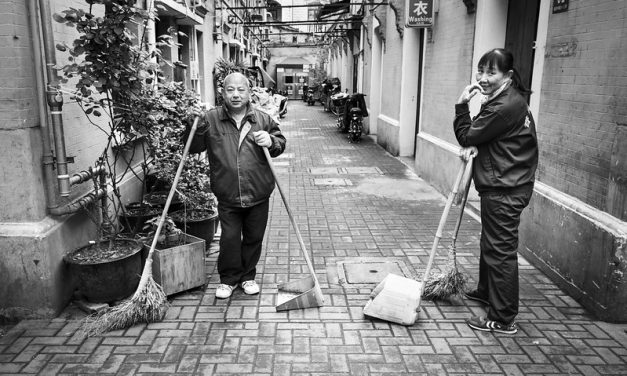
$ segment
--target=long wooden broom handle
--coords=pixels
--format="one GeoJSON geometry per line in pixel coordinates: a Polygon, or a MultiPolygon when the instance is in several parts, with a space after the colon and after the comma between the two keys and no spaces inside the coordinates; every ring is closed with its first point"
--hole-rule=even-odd
{"type": "Polygon", "coordinates": [[[199,119],[196,115],[187,140],[184,148],[182,157],[175,175],[175,177],[159,221],[158,226],[153,239],[149,253],[148,259],[151,259],[151,256],[154,251],[155,250],[159,235],[162,229],[167,213],[176,190],[176,187],[180,178],[185,162],[187,156],[190,148],[193,137],[197,129],[199,119]]]}
{"type": "Polygon", "coordinates": [[[452,191],[449,193],[446,204],[439,223],[434,240],[430,253],[428,261],[427,266],[423,274],[422,280],[421,287],[424,291],[424,286],[429,275],[432,267],[433,261],[435,254],[439,241],[442,236],[442,231],[443,229],[455,196],[465,171],[465,169],[467,162],[462,162],[461,166],[454,182],[452,191]]]}
{"type": "Polygon", "coordinates": [[[473,156],[472,154],[467,162],[466,167],[464,174],[464,178],[462,182],[463,191],[463,195],[460,207],[460,214],[457,220],[454,230],[452,239],[454,245],[456,240],[461,224],[464,211],[468,198],[469,191],[471,184],[472,178],[473,156]]]}
{"type": "Polygon", "coordinates": [[[312,275],[316,285],[318,284],[318,281],[312,263],[310,259],[303,240],[295,220],[281,186],[278,179],[276,171],[267,147],[262,147],[264,154],[265,155],[269,165],[277,187],[281,196],[283,202],[285,206],[288,216],[296,234],[300,247],[306,261],[310,274],[312,275]]]}

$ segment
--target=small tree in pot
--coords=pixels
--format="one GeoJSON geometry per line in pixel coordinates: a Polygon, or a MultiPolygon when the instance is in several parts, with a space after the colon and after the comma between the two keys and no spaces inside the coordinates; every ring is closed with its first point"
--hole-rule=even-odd
{"type": "MultiPolygon", "coordinates": [[[[173,181],[178,164],[181,159],[184,147],[183,139],[186,128],[185,122],[190,106],[196,106],[200,105],[198,97],[193,91],[187,90],[179,83],[171,83],[161,91],[160,104],[164,110],[160,112],[161,117],[150,131],[149,141],[154,158],[154,169],[157,173],[157,178],[169,182],[173,181]]],[[[183,209],[170,214],[175,222],[187,233],[203,239],[208,243],[212,241],[217,221],[216,199],[211,191],[209,175],[209,165],[207,159],[202,155],[188,155],[181,177],[177,186],[177,192],[184,205],[183,209]]]]}

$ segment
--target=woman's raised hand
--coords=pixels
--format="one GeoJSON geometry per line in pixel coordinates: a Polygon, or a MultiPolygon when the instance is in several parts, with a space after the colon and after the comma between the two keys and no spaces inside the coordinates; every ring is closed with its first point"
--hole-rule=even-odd
{"type": "Polygon", "coordinates": [[[471,98],[475,96],[477,93],[481,93],[482,89],[480,85],[476,82],[472,84],[465,87],[458,100],[457,104],[465,104],[469,102],[471,98]]]}

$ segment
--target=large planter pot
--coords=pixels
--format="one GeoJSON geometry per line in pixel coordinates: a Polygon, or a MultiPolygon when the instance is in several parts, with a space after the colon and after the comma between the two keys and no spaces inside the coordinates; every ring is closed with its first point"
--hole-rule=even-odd
{"type": "Polygon", "coordinates": [[[135,234],[142,232],[142,229],[146,221],[152,218],[159,216],[162,212],[162,208],[135,202],[125,206],[126,214],[121,214],[118,218],[119,222],[122,227],[122,232],[126,233],[135,234]]]}
{"type": "Polygon", "coordinates": [[[218,221],[218,215],[216,211],[196,210],[191,209],[186,211],[182,210],[171,213],[171,216],[177,226],[182,229],[186,233],[205,240],[207,248],[212,241],[217,229],[218,221]]]}
{"type": "Polygon", "coordinates": [[[77,292],[79,296],[91,302],[98,303],[109,303],[121,300],[133,294],[137,288],[142,270],[142,263],[141,254],[142,246],[141,242],[130,239],[115,239],[113,248],[109,250],[109,242],[105,241],[95,244],[91,244],[72,251],[64,256],[64,260],[67,265],[77,287],[77,292]]]}
{"type": "MultiPolygon", "coordinates": [[[[173,246],[169,246],[158,243],[153,255],[152,271],[154,280],[161,286],[166,295],[170,295],[197,287],[206,284],[205,255],[205,244],[204,240],[187,234],[183,234],[184,239],[180,244],[173,246]]],[[[144,243],[144,252],[146,256],[150,249],[150,242],[144,243]]]]}

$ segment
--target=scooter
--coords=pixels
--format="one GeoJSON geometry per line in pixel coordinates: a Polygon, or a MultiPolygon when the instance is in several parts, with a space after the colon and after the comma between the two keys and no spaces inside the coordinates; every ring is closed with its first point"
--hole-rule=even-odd
{"type": "Polygon", "coordinates": [[[283,118],[286,115],[287,111],[287,104],[288,100],[287,96],[284,96],[279,94],[275,94],[274,97],[274,101],[276,105],[277,103],[279,110],[278,109],[279,117],[279,118],[283,118]]]}
{"type": "Polygon", "coordinates": [[[348,93],[344,93],[340,92],[335,94],[330,97],[330,108],[331,112],[337,116],[337,126],[341,133],[346,133],[348,130],[348,123],[344,120],[346,104],[350,97],[348,93]]]}
{"type": "Polygon", "coordinates": [[[363,117],[367,117],[368,115],[367,109],[365,103],[365,94],[356,93],[351,96],[346,105],[348,112],[349,123],[347,127],[348,129],[348,138],[350,142],[359,142],[363,131],[363,117]]]}
{"type": "Polygon", "coordinates": [[[313,89],[308,89],[306,100],[309,107],[315,104],[314,91],[313,89]]]}

